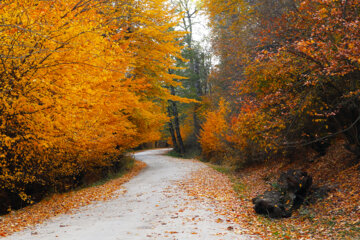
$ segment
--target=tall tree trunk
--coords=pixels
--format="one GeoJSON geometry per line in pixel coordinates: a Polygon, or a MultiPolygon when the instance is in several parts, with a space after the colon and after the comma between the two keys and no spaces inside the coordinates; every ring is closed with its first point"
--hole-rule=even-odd
{"type": "MultiPolygon", "coordinates": [[[[179,151],[182,155],[185,151],[185,149],[183,141],[181,136],[180,129],[179,119],[178,115],[178,111],[177,107],[176,102],[172,101],[170,101],[172,106],[172,113],[174,117],[175,130],[177,141],[179,147],[179,151]]],[[[172,85],[170,88],[171,90],[171,94],[175,96],[175,89],[172,85]]]]}
{"type": "Polygon", "coordinates": [[[169,101],[168,111],[168,115],[170,118],[168,124],[169,128],[169,132],[170,132],[173,144],[174,150],[178,152],[179,150],[179,148],[176,138],[173,124],[171,109],[170,103],[171,104],[169,101]]]}
{"type": "MultiPolygon", "coordinates": [[[[195,61],[194,72],[196,76],[195,83],[196,92],[197,96],[197,99],[200,100],[200,99],[203,94],[202,95],[202,90],[200,74],[200,62],[198,58],[195,58],[195,61]]],[[[198,111],[200,107],[200,104],[195,102],[193,115],[194,127],[194,134],[197,141],[199,136],[201,127],[199,118],[198,117],[198,111]]],[[[198,140],[197,143],[199,146],[198,140]]]]}

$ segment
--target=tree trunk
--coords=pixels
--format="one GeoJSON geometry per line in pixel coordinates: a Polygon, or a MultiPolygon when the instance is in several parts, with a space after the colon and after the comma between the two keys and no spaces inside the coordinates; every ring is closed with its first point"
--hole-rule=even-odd
{"type": "MultiPolygon", "coordinates": [[[[198,58],[195,58],[195,61],[194,72],[196,76],[195,82],[195,86],[197,95],[197,99],[200,100],[200,98],[203,94],[202,95],[202,90],[200,74],[200,62],[198,58]]],[[[194,134],[196,138],[197,141],[200,133],[200,127],[201,129],[200,122],[200,121],[197,114],[200,107],[200,105],[199,103],[195,103],[194,108],[193,118],[194,120],[194,134]]]]}
{"type": "MultiPolygon", "coordinates": [[[[183,142],[180,131],[180,126],[179,122],[178,111],[177,107],[176,102],[172,101],[170,101],[172,106],[172,111],[174,118],[175,130],[177,141],[179,148],[179,153],[183,154],[185,151],[184,143],[183,142]]],[[[171,94],[175,96],[175,89],[172,85],[170,88],[171,90],[171,94]]]]}
{"type": "MultiPolygon", "coordinates": [[[[178,146],[175,134],[173,123],[171,117],[172,119],[171,108],[169,104],[168,108],[168,115],[170,118],[170,119],[168,123],[169,127],[169,131],[171,135],[172,140],[174,149],[175,151],[179,151],[179,146],[178,146]]],[[[170,104],[172,103],[168,103],[170,104]]]]}

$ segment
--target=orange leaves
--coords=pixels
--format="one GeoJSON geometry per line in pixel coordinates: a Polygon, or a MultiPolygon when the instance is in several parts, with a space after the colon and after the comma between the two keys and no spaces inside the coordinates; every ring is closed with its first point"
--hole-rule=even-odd
{"type": "Polygon", "coordinates": [[[358,114],[357,107],[351,107],[350,102],[358,107],[359,96],[355,94],[360,86],[357,80],[359,71],[360,33],[358,25],[360,20],[358,12],[359,2],[354,0],[346,1],[309,0],[301,1],[299,9],[289,2],[273,1],[258,1],[254,4],[243,1],[219,1],[205,0],[205,6],[209,15],[214,36],[213,45],[220,62],[212,75],[212,96],[217,102],[220,96],[228,96],[234,115],[227,122],[231,125],[227,139],[236,148],[244,149],[251,142],[259,146],[261,150],[275,150],[284,146],[289,139],[299,139],[303,142],[343,130],[356,120],[358,114]],[[348,111],[355,114],[349,119],[348,111]],[[343,103],[348,96],[349,105],[343,103]]]}
{"type": "MultiPolygon", "coordinates": [[[[241,170],[237,173],[229,172],[228,176],[208,168],[205,168],[193,173],[192,177],[180,185],[189,195],[201,201],[215,205],[217,214],[224,216],[215,220],[218,224],[225,220],[230,225],[228,230],[237,232],[239,226],[241,233],[246,234],[257,235],[264,239],[358,239],[360,234],[358,230],[360,215],[358,204],[359,188],[357,181],[360,174],[358,170],[359,164],[343,171],[338,169],[344,168],[343,160],[352,161],[348,154],[335,148],[331,153],[323,157],[315,164],[311,164],[308,169],[317,181],[332,184],[333,178],[341,184],[338,191],[332,193],[329,199],[321,200],[314,205],[304,206],[289,218],[278,220],[270,219],[255,213],[251,199],[268,189],[269,183],[274,181],[281,172],[291,168],[304,167],[304,163],[300,161],[285,166],[279,159],[263,164],[258,164],[241,170]],[[332,161],[328,162],[330,157],[332,161]]],[[[212,165],[216,169],[222,169],[217,165],[212,165]]]]}
{"type": "Polygon", "coordinates": [[[102,185],[94,187],[85,188],[77,191],[61,194],[56,194],[47,199],[36,204],[14,212],[3,217],[0,222],[0,236],[6,236],[30,226],[42,223],[44,221],[60,214],[68,214],[83,206],[90,204],[96,201],[104,201],[117,196],[114,192],[118,192],[122,184],[128,181],[139,173],[146,165],[145,163],[137,161],[133,169],[122,177],[110,181],[102,185]]]}
{"type": "MultiPolygon", "coordinates": [[[[199,200],[216,206],[215,213],[224,217],[222,218],[217,218],[214,222],[221,223],[225,222],[229,224],[235,223],[239,223],[241,228],[248,228],[250,224],[249,217],[250,210],[246,210],[243,202],[239,201],[236,193],[233,189],[232,184],[226,175],[217,172],[209,168],[205,168],[193,173],[192,177],[180,185],[189,195],[194,197],[199,200]]],[[[238,233],[249,233],[247,229],[241,229],[240,232],[238,227],[228,226],[227,231],[235,231],[238,233]]]]}
{"type": "MultiPolygon", "coordinates": [[[[274,151],[277,147],[273,137],[268,132],[274,129],[278,132],[282,131],[285,126],[281,121],[276,122],[274,121],[257,107],[256,104],[247,103],[243,103],[240,114],[230,114],[229,105],[222,100],[217,110],[206,113],[206,120],[202,126],[202,129],[200,137],[200,142],[205,156],[216,161],[226,161],[231,159],[226,158],[231,155],[232,150],[230,147],[243,151],[247,151],[247,149],[257,146],[268,151],[274,151]]],[[[244,161],[244,159],[239,159],[236,161],[244,161]]]]}
{"type": "Polygon", "coordinates": [[[182,35],[178,32],[170,30],[175,24],[173,12],[167,12],[167,3],[162,0],[154,0],[141,3],[134,1],[116,1],[116,4],[109,4],[105,1],[87,1],[81,4],[77,0],[61,1],[30,1],[3,1],[0,10],[3,22],[0,26],[2,43],[0,47],[1,73],[0,96],[1,121],[0,139],[2,143],[0,164],[4,166],[0,180],[1,185],[4,190],[24,195],[28,186],[32,184],[55,185],[65,178],[74,178],[86,170],[103,166],[109,164],[109,157],[119,154],[144,142],[154,141],[160,138],[160,129],[167,119],[162,106],[169,98],[165,84],[175,85],[174,76],[168,73],[180,48],[177,38],[182,35]]]}
{"type": "Polygon", "coordinates": [[[351,62],[358,58],[358,51],[347,47],[352,46],[355,42],[359,43],[359,29],[356,30],[352,27],[359,22],[359,15],[352,11],[358,8],[359,3],[356,1],[351,0],[351,1],[342,2],[330,1],[319,1],[315,3],[311,1],[304,1],[301,8],[302,13],[302,17],[295,22],[294,27],[300,29],[307,25],[311,25],[311,37],[310,39],[303,36],[303,42],[313,41],[313,47],[307,50],[311,50],[313,60],[322,65],[321,67],[326,69],[319,69],[316,71],[326,71],[325,74],[342,76],[348,73],[358,69],[355,62],[351,62]]]}
{"type": "Polygon", "coordinates": [[[226,151],[226,146],[223,142],[228,131],[229,131],[229,127],[226,120],[227,116],[229,113],[228,104],[223,100],[221,100],[220,104],[218,109],[212,112],[208,112],[205,117],[206,118],[205,122],[202,126],[202,130],[201,131],[199,140],[201,144],[204,155],[209,157],[214,153],[221,153],[226,151]]]}

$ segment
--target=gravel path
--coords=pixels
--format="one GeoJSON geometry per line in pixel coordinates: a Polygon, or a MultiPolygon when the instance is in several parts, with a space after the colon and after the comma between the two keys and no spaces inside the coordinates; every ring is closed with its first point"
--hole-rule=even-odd
{"type": "Polygon", "coordinates": [[[213,207],[190,197],[177,186],[176,181],[182,180],[192,172],[207,166],[196,161],[172,158],[164,155],[168,150],[167,149],[145,151],[135,154],[136,159],[146,162],[148,166],[144,171],[123,186],[127,189],[126,193],[117,198],[104,202],[99,202],[80,209],[77,213],[70,215],[61,215],[50,220],[45,223],[2,239],[23,240],[48,240],[55,239],[78,240],[144,240],[148,239],[207,240],[220,240],[253,239],[249,236],[236,234],[237,227],[225,221],[216,221],[221,217],[214,214],[213,207]]]}

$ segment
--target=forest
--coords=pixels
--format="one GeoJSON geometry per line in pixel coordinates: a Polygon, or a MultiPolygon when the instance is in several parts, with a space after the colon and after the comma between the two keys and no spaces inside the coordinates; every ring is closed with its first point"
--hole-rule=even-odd
{"type": "MultiPolygon", "coordinates": [[[[292,168],[307,170],[318,182],[344,191],[330,194],[343,208],[341,213],[351,221],[352,234],[359,234],[360,212],[358,201],[360,194],[358,179],[360,172],[360,2],[356,0],[170,0],[59,0],[55,1],[17,0],[2,0],[0,4],[0,77],[0,213],[4,214],[41,200],[50,193],[60,193],[74,189],[93,179],[104,177],[111,171],[128,167],[127,152],[147,146],[170,146],[174,148],[170,154],[187,158],[198,158],[215,166],[230,169],[234,177],[248,182],[248,186],[253,188],[251,196],[264,190],[266,184],[282,171],[292,168]],[[206,25],[209,31],[205,40],[197,40],[194,36],[198,24],[206,25]]],[[[317,208],[325,212],[326,207],[320,204],[317,208]]],[[[305,213],[308,226],[313,222],[305,213]]],[[[338,224],[341,220],[331,220],[338,224]]]]}
{"type": "Polygon", "coordinates": [[[0,175],[1,195],[8,200],[3,202],[2,211],[7,210],[8,201],[20,203],[35,201],[49,191],[65,191],[76,185],[88,173],[97,172],[101,173],[104,167],[111,165],[120,168],[123,164],[121,156],[125,151],[145,142],[159,140],[161,127],[167,120],[166,114],[163,110],[168,100],[181,100],[181,97],[171,96],[168,88],[179,85],[169,71],[176,69],[175,59],[181,53],[179,43],[182,33],[172,30],[177,23],[178,19],[171,9],[162,7],[163,1],[148,1],[146,5],[135,1],[26,1],[2,1],[0,7],[2,19],[1,26],[1,104],[1,134],[0,175]]]}

